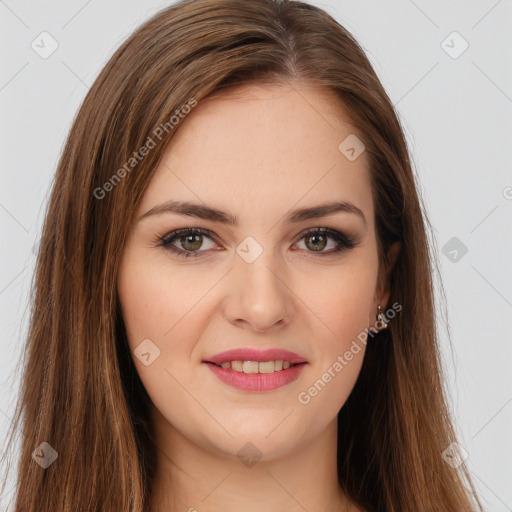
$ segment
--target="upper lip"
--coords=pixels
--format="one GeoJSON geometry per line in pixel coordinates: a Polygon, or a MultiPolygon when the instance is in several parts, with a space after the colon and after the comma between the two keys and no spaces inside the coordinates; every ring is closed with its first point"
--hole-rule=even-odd
{"type": "Polygon", "coordinates": [[[243,361],[255,361],[262,362],[276,360],[288,361],[293,364],[297,364],[307,362],[305,358],[293,352],[276,348],[261,350],[250,348],[240,348],[219,353],[204,360],[204,362],[210,362],[220,364],[230,361],[242,360],[243,361]]]}

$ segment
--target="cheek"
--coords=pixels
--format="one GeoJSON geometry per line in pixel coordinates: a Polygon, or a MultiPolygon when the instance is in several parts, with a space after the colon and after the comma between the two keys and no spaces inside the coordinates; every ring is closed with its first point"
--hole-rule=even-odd
{"type": "Polygon", "coordinates": [[[299,403],[313,409],[321,410],[323,415],[333,418],[346,401],[356,382],[362,365],[366,347],[366,330],[370,325],[368,321],[374,297],[377,272],[369,260],[366,264],[362,262],[341,270],[334,275],[326,275],[315,280],[315,293],[309,295],[308,308],[315,313],[319,321],[311,322],[311,338],[317,348],[316,353],[318,358],[312,370],[312,375],[302,388],[297,398],[299,403]]]}
{"type": "MultiPolygon", "coordinates": [[[[118,279],[118,289],[124,321],[132,350],[144,339],[149,338],[162,350],[179,336],[180,330],[191,325],[197,307],[210,286],[207,276],[196,279],[192,283],[190,279],[190,272],[183,271],[179,268],[166,266],[161,259],[140,255],[127,256],[120,268],[118,279]]],[[[178,350],[186,348],[186,344],[182,342],[176,344],[178,350]]]]}
{"type": "Polygon", "coordinates": [[[345,347],[350,345],[352,339],[365,332],[365,328],[369,327],[369,318],[371,318],[377,277],[376,264],[370,257],[367,261],[362,259],[353,264],[341,267],[334,272],[327,272],[323,274],[317,274],[315,278],[311,277],[303,286],[302,296],[306,296],[306,288],[309,288],[306,304],[310,310],[314,312],[320,321],[316,323],[317,332],[322,338],[328,353],[334,350],[341,350],[345,347]]]}
{"type": "Polygon", "coordinates": [[[117,283],[123,319],[130,349],[136,368],[145,387],[152,398],[163,392],[167,394],[170,387],[177,386],[173,376],[181,383],[190,387],[195,385],[190,372],[190,366],[198,363],[194,349],[208,319],[208,313],[205,309],[208,299],[207,292],[215,284],[215,280],[207,275],[191,281],[190,271],[162,264],[162,259],[139,255],[136,250],[134,256],[128,253],[120,268],[117,283]]]}
{"type": "MultiPolygon", "coordinates": [[[[137,262],[133,260],[119,269],[118,290],[131,353],[138,375],[152,402],[152,419],[160,436],[170,428],[172,432],[179,431],[198,444],[205,443],[212,448],[222,439],[226,444],[223,415],[209,412],[212,401],[201,377],[200,353],[194,350],[211,315],[208,292],[218,280],[218,276],[207,274],[191,279],[191,272],[182,270],[175,265],[171,268],[160,260],[151,265],[146,255],[137,262]],[[159,353],[147,366],[137,356],[138,347],[144,339],[150,339],[154,347],[149,345],[149,352],[155,350],[159,353]]],[[[225,398],[220,403],[225,406],[225,398]]]]}
{"type": "Polygon", "coordinates": [[[168,301],[172,299],[172,294],[162,296],[163,290],[159,289],[157,280],[145,268],[141,271],[134,265],[121,266],[118,281],[118,288],[123,318],[127,333],[130,346],[132,351],[145,339],[151,339],[159,348],[162,333],[170,327],[166,323],[166,318],[161,307],[163,303],[167,302],[171,311],[174,303],[168,301]]]}

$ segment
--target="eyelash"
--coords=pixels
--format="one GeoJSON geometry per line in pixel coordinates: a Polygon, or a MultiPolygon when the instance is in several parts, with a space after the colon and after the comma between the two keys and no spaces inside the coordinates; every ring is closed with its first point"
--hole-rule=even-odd
{"type": "MultiPolygon", "coordinates": [[[[216,238],[211,231],[200,228],[183,228],[169,233],[162,237],[158,237],[159,242],[156,246],[161,246],[166,250],[168,250],[180,257],[195,257],[199,256],[201,252],[208,252],[206,251],[186,251],[173,246],[172,243],[175,239],[182,238],[189,235],[205,235],[213,240],[216,238]]],[[[326,252],[307,251],[315,255],[322,256],[330,255],[354,248],[358,244],[355,240],[340,232],[329,228],[313,228],[307,230],[300,235],[297,241],[301,241],[303,239],[313,235],[326,235],[334,240],[339,244],[336,248],[326,252]]]]}

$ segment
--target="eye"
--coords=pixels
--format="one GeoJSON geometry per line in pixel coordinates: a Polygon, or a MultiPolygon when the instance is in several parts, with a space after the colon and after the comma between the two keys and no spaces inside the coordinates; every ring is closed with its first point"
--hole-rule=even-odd
{"type": "Polygon", "coordinates": [[[198,252],[205,252],[198,249],[203,245],[203,239],[208,238],[212,241],[212,237],[209,231],[199,228],[185,228],[171,232],[171,233],[160,239],[160,245],[180,256],[187,257],[191,256],[196,257],[198,252]],[[181,248],[174,245],[175,239],[181,248]]]}
{"type": "MultiPolygon", "coordinates": [[[[204,248],[204,242],[205,238],[213,242],[214,235],[208,230],[200,228],[184,228],[170,233],[163,237],[159,238],[159,245],[181,257],[198,257],[200,253],[206,251],[199,248],[208,250],[213,248],[216,245],[212,242],[209,247],[204,248]]],[[[357,245],[355,240],[340,232],[329,228],[313,228],[299,235],[298,241],[305,240],[306,252],[318,253],[318,255],[328,255],[351,249],[357,245]],[[329,244],[328,239],[334,240],[334,247],[327,251],[323,251],[329,244]]]]}
{"type": "Polygon", "coordinates": [[[312,250],[307,252],[315,252],[324,255],[335,253],[348,249],[352,249],[356,244],[355,240],[338,231],[327,228],[314,228],[305,232],[300,235],[300,240],[306,240],[305,244],[308,249],[312,250]],[[323,251],[328,245],[328,239],[334,240],[334,248],[331,247],[331,251],[323,251]]]}

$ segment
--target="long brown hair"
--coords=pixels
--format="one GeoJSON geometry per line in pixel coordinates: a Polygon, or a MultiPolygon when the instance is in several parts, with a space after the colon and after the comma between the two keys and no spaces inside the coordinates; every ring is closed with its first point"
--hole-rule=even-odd
{"type": "Polygon", "coordinates": [[[380,265],[386,264],[386,250],[393,241],[401,240],[401,250],[390,277],[391,301],[402,304],[402,312],[368,345],[360,377],[338,417],[338,474],[340,484],[349,497],[368,510],[393,512],[464,511],[482,509],[465,464],[454,470],[442,458],[443,451],[456,440],[446,399],[437,343],[433,286],[433,255],[427,237],[426,220],[400,123],[392,104],[360,46],[348,31],[321,9],[298,1],[256,0],[185,0],[166,8],[139,27],[113,55],[94,82],[76,116],[59,162],[45,218],[35,276],[21,392],[11,437],[23,416],[21,449],[16,490],[16,511],[80,511],[141,512],[149,507],[155,464],[155,452],[147,406],[149,399],[131,359],[116,290],[117,270],[134,213],[167,145],[187,111],[208,96],[250,82],[273,84],[301,82],[318,85],[334,93],[363,137],[369,157],[380,265]],[[52,454],[58,458],[45,468],[35,462],[38,455],[51,463],[52,454]]]}

